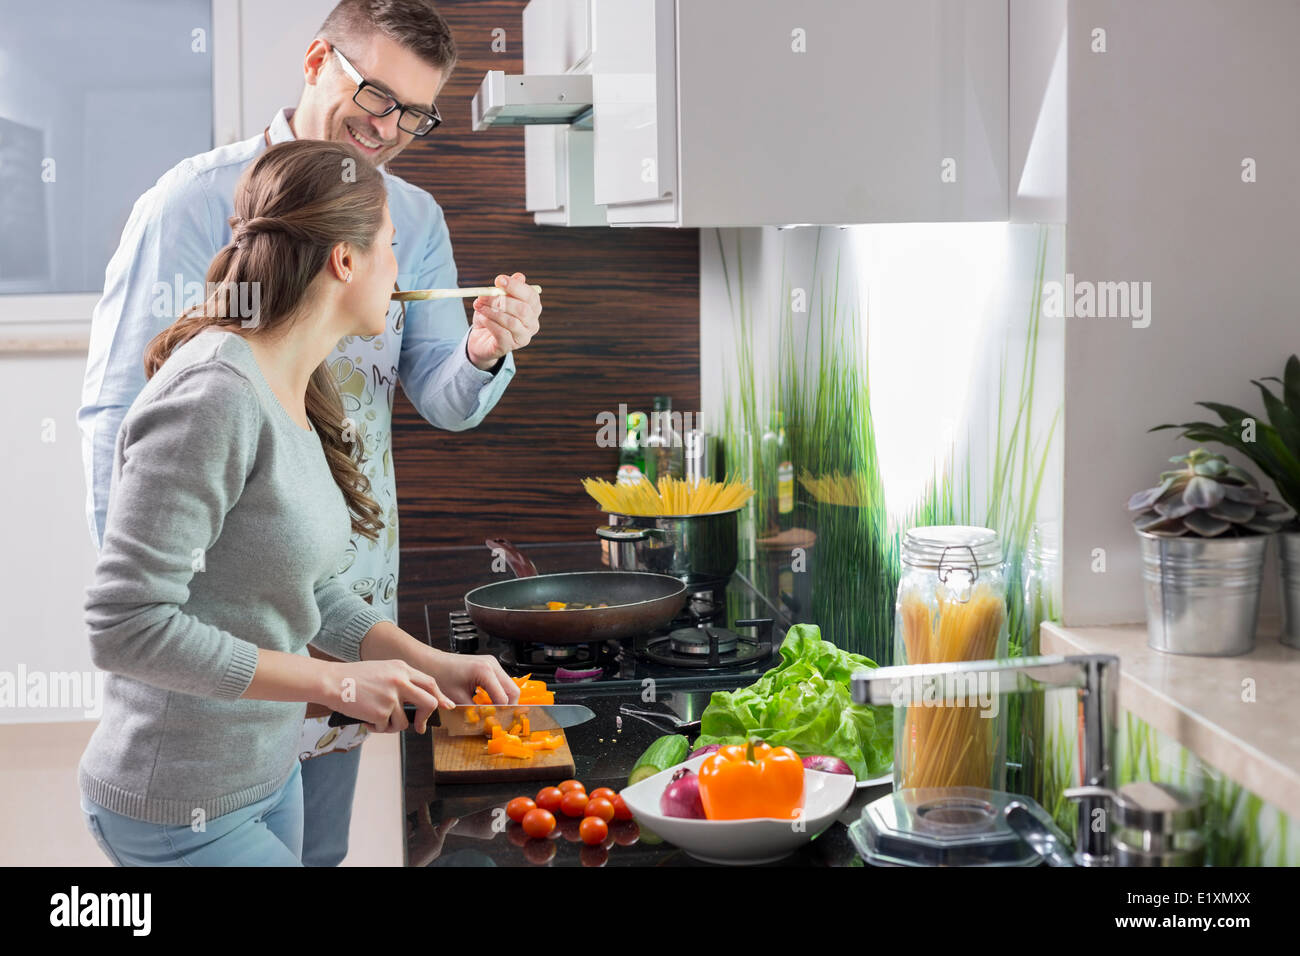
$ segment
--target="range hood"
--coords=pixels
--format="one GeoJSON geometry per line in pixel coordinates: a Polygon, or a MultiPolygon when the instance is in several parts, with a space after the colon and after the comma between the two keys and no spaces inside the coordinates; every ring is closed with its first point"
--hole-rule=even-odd
{"type": "Polygon", "coordinates": [[[592,129],[593,84],[591,74],[525,75],[508,75],[503,71],[488,71],[473,98],[471,106],[472,128],[477,131],[498,127],[513,127],[535,125],[570,125],[578,129],[592,129]]]}

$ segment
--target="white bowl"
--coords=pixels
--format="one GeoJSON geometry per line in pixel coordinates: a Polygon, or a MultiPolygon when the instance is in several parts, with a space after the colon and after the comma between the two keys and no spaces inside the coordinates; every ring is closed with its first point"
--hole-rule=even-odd
{"type": "Polygon", "coordinates": [[[784,858],[832,824],[854,796],[856,780],[852,775],[805,770],[804,815],[799,821],[765,818],[738,820],[704,820],[667,817],[660,812],[660,798],[676,771],[684,767],[696,772],[709,755],[703,755],[674,766],[619,792],[640,824],[697,859],[710,863],[748,865],[772,862],[784,858]]]}

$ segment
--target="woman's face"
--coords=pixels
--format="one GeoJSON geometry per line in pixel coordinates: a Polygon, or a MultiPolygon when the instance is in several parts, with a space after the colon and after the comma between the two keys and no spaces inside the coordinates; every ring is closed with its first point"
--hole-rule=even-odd
{"type": "Polygon", "coordinates": [[[398,270],[398,266],[393,245],[394,227],[385,203],[382,222],[372,241],[370,249],[355,254],[352,278],[345,291],[345,308],[354,321],[354,326],[348,334],[361,335],[378,335],[384,332],[398,270]]]}

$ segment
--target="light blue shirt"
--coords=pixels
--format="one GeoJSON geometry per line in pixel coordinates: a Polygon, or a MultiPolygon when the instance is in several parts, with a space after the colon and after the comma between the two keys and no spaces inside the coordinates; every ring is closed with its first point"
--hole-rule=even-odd
{"type": "MultiPolygon", "coordinates": [[[[182,161],[165,174],[136,203],[106,270],[104,292],[92,316],[91,340],[78,421],[81,430],[88,491],[87,514],[95,545],[102,541],[117,433],[126,412],[146,383],[142,357],[149,342],[187,308],[204,300],[202,288],[211,259],[229,241],[235,186],[245,167],[267,148],[263,133],[182,161]]],[[[476,426],[498,400],[516,371],[512,354],[492,374],[474,367],[467,356],[468,321],[462,299],[412,303],[389,310],[388,329],[382,336],[353,336],[342,341],[328,360],[349,417],[355,422],[367,456],[363,466],[387,524],[377,543],[355,536],[338,571],[345,581],[383,613],[395,620],[398,553],[396,492],[391,455],[392,408],[397,381],[421,416],[437,427],[457,431],[476,426]]],[[[429,193],[384,171],[390,214],[394,224],[400,289],[457,287],[458,276],[443,212],[429,193]]],[[[273,144],[293,139],[289,109],[278,112],[266,133],[273,144]]]]}

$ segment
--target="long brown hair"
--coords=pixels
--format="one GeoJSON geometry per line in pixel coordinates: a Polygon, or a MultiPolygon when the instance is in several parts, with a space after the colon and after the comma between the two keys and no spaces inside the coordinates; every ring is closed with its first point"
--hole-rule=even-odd
{"type": "MultiPolygon", "coordinates": [[[[386,192],[381,173],[349,144],[316,140],[295,140],[271,146],[245,170],[236,189],[231,241],[216,254],[206,275],[208,299],[186,312],[152,341],[145,352],[145,373],[151,378],[174,350],[208,327],[220,326],[244,335],[275,334],[297,321],[311,284],[324,268],[334,246],[345,241],[362,251],[369,248],[383,220],[386,192]],[[256,290],[257,315],[249,322],[247,289],[256,290]]],[[[348,505],[353,532],[374,540],[383,526],[380,507],[369,494],[370,482],[361,470],[362,442],[346,421],[341,398],[327,363],[323,362],[311,375],[305,397],[306,413],[320,438],[330,470],[348,505]]]]}

